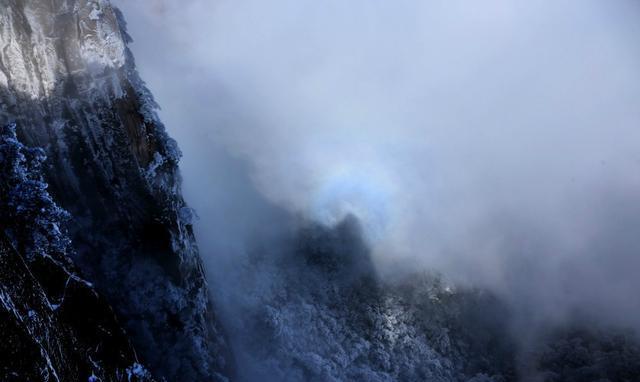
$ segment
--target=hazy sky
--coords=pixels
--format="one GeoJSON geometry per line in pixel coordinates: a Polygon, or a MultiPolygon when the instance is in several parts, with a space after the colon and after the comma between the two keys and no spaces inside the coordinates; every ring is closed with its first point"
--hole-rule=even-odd
{"type": "Polygon", "coordinates": [[[211,261],[224,253],[241,253],[256,231],[277,226],[289,212],[331,223],[351,212],[361,218],[381,269],[408,264],[440,269],[455,280],[489,286],[510,298],[562,316],[578,308],[596,316],[608,311],[607,317],[640,327],[639,272],[640,268],[640,3],[630,0],[438,1],[400,0],[118,0],[127,20],[139,68],[163,109],[161,116],[186,153],[182,164],[186,196],[202,217],[197,230],[203,252],[211,261]]]}

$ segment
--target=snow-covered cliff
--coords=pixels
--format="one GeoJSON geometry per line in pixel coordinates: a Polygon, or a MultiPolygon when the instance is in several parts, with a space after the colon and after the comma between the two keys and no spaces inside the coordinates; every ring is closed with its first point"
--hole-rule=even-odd
{"type": "Polygon", "coordinates": [[[72,215],[69,228],[75,249],[75,261],[86,276],[113,306],[141,357],[157,376],[173,380],[214,380],[230,374],[231,359],[223,334],[216,321],[191,226],[192,213],[181,197],[177,164],[180,154],[176,144],[166,133],[155,112],[156,104],[137,74],[132,57],[126,45],[129,40],[122,17],[106,0],[0,0],[0,125],[17,122],[19,138],[27,145],[43,147],[49,159],[44,170],[53,198],[72,215]]]}

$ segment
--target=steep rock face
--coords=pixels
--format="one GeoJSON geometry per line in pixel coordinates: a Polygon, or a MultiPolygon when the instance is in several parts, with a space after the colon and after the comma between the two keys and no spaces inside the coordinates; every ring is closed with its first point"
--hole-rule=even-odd
{"type": "Polygon", "coordinates": [[[17,122],[19,137],[28,145],[44,147],[50,159],[45,171],[52,195],[72,216],[70,231],[76,250],[75,261],[100,292],[106,296],[123,323],[141,357],[157,375],[173,381],[215,380],[231,373],[229,352],[213,313],[200,260],[191,229],[191,211],[182,200],[177,164],[180,154],[174,141],[167,136],[155,112],[156,105],[136,72],[132,57],[126,46],[128,41],[121,15],[105,0],[0,0],[0,123],[17,122]]]}
{"type": "Polygon", "coordinates": [[[60,225],[68,215],[55,204],[48,193],[40,171],[44,155],[41,150],[26,148],[16,138],[14,126],[0,127],[0,234],[0,330],[3,340],[0,345],[0,381],[152,381],[151,376],[139,363],[135,353],[109,305],[77,271],[69,256],[72,252],[69,239],[60,225]]]}

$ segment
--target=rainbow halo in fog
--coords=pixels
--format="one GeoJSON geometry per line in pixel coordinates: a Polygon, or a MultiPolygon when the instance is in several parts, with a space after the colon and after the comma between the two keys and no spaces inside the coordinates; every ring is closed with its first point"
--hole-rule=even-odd
{"type": "Polygon", "coordinates": [[[335,225],[348,216],[352,215],[358,218],[362,226],[366,239],[370,242],[375,242],[381,239],[384,235],[388,224],[390,191],[385,181],[376,178],[375,174],[368,174],[362,171],[350,170],[342,170],[327,177],[314,194],[310,208],[311,217],[322,224],[335,225]]]}

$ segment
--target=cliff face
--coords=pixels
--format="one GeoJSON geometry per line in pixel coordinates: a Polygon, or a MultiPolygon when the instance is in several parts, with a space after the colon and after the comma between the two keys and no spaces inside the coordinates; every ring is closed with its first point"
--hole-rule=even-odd
{"type": "Polygon", "coordinates": [[[17,122],[19,138],[27,145],[43,147],[49,159],[44,171],[53,198],[73,216],[68,226],[75,249],[73,257],[79,268],[112,305],[142,359],[156,375],[173,381],[214,380],[230,373],[229,351],[213,313],[200,260],[191,229],[191,210],[186,206],[180,193],[180,181],[177,164],[180,154],[175,142],[168,137],[155,112],[156,105],[136,72],[132,57],[126,46],[128,39],[121,16],[106,0],[0,0],[0,125],[17,122]]]}

